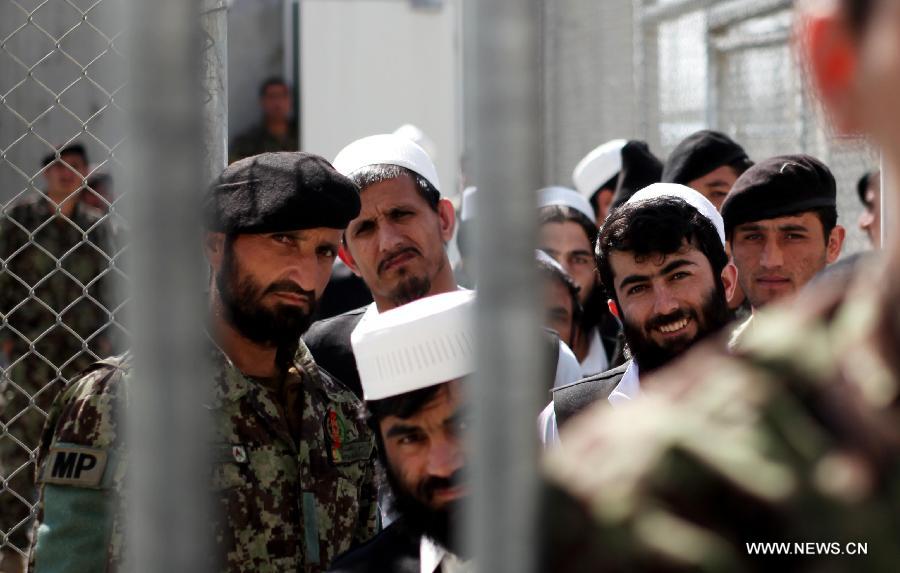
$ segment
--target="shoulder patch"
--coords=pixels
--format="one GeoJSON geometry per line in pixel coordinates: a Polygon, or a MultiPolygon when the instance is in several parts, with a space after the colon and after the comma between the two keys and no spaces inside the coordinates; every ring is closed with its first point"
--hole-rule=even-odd
{"type": "Polygon", "coordinates": [[[50,448],[43,474],[43,482],[48,483],[81,487],[96,488],[100,487],[108,459],[107,450],[74,446],[61,446],[57,445],[50,448]]]}

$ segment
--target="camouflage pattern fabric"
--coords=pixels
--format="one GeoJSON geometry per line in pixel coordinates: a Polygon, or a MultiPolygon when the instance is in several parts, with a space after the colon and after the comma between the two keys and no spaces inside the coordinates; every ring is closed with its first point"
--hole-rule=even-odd
{"type": "MultiPolygon", "coordinates": [[[[373,437],[360,416],[361,403],[347,390],[316,366],[302,342],[284,384],[301,389],[294,413],[285,412],[280,395],[242,375],[217,348],[210,351],[216,374],[214,398],[207,406],[213,412],[212,481],[218,512],[212,526],[216,559],[225,571],[241,572],[324,571],[336,556],[378,532],[373,437]],[[291,427],[300,434],[296,440],[291,427]]],[[[126,357],[98,366],[72,385],[55,404],[44,435],[39,464],[41,499],[30,566],[35,571],[79,571],[85,561],[103,562],[107,571],[119,571],[122,553],[122,508],[117,499],[125,478],[125,454],[118,436],[119,415],[116,408],[133,377],[126,357]],[[78,529],[85,519],[72,508],[83,507],[85,489],[101,490],[110,508],[90,528],[105,532],[103,539],[92,537],[87,544],[78,529]],[[98,464],[73,462],[66,466],[65,456],[84,451],[106,460],[102,475],[76,475],[81,465],[94,469],[98,464]],[[71,549],[88,545],[87,549],[74,553],[71,549]]]]}
{"type": "Polygon", "coordinates": [[[112,228],[94,208],[78,203],[69,218],[58,215],[56,206],[40,195],[20,201],[8,210],[0,221],[0,255],[7,266],[0,271],[0,314],[4,320],[0,327],[0,365],[4,369],[0,381],[0,420],[8,434],[0,427],[0,475],[9,480],[6,487],[0,487],[0,531],[10,532],[9,543],[27,552],[28,521],[34,496],[32,450],[37,448],[47,409],[67,380],[96,360],[96,355],[108,355],[112,348],[110,330],[106,328],[113,305],[110,289],[110,259],[115,255],[112,228]]]}
{"type": "Polygon", "coordinates": [[[541,571],[588,571],[895,571],[900,559],[900,428],[898,406],[900,328],[896,317],[873,286],[879,284],[876,274],[865,272],[865,282],[849,289],[826,285],[791,307],[776,307],[756,316],[730,355],[719,345],[703,348],[646,382],[651,390],[624,409],[595,408],[574,419],[563,433],[562,447],[547,454],[544,466],[549,486],[544,506],[548,523],[541,571]],[[757,555],[749,543],[789,543],[771,551],[781,555],[757,555]],[[859,543],[865,544],[866,555],[847,555],[859,543]]]}

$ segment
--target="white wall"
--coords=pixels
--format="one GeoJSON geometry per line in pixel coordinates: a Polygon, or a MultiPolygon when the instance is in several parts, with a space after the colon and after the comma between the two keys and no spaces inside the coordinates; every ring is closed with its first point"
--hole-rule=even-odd
{"type": "Polygon", "coordinates": [[[415,9],[406,0],[301,0],[301,85],[302,149],[333,159],[342,146],[360,137],[392,131],[404,123],[416,124],[435,143],[437,164],[443,195],[457,195],[460,139],[458,110],[461,87],[457,75],[458,65],[457,0],[446,0],[440,9],[415,9]]]}

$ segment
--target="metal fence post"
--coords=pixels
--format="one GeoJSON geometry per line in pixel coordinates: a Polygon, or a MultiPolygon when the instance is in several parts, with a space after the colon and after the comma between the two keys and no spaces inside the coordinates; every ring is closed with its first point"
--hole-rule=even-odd
{"type": "Polygon", "coordinates": [[[197,0],[160,0],[154,3],[134,0],[129,3],[132,38],[131,87],[132,127],[131,184],[133,188],[133,344],[136,371],[129,389],[129,466],[130,494],[128,503],[129,569],[135,571],[202,571],[210,568],[209,556],[208,481],[206,419],[203,406],[209,397],[202,359],[204,314],[204,265],[200,252],[199,206],[205,179],[212,169],[203,165],[203,123],[201,3],[197,0]]]}
{"type": "Polygon", "coordinates": [[[533,250],[536,224],[535,193],[541,178],[540,25],[541,4],[536,0],[472,0],[465,3],[463,17],[465,150],[470,165],[471,183],[479,187],[478,230],[481,239],[478,266],[478,323],[481,354],[473,388],[473,417],[471,479],[473,490],[466,530],[478,570],[492,573],[533,571],[536,542],[537,475],[536,417],[544,369],[542,365],[536,273],[533,250]]]}
{"type": "Polygon", "coordinates": [[[207,180],[212,182],[221,172],[228,163],[228,132],[227,23],[227,8],[228,0],[202,0],[201,24],[203,29],[203,55],[202,60],[204,101],[203,106],[204,128],[204,164],[207,168],[207,180]]]}

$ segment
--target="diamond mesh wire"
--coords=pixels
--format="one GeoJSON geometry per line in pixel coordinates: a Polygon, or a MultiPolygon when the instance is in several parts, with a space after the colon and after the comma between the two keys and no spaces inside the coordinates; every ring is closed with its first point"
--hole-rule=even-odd
{"type": "Polygon", "coordinates": [[[35,497],[34,460],[49,407],[65,383],[91,362],[124,348],[127,331],[121,320],[128,283],[123,268],[127,226],[121,214],[127,193],[111,186],[122,163],[124,114],[121,103],[124,85],[122,38],[122,0],[6,0],[0,4],[0,247],[0,461],[0,548],[13,557],[27,554],[35,497]],[[75,143],[83,146],[91,162],[83,166],[80,154],[57,151],[75,143]]]}
{"type": "Polygon", "coordinates": [[[836,138],[829,130],[816,102],[808,93],[803,71],[791,42],[792,10],[788,0],[659,0],[643,2],[638,13],[640,48],[643,53],[643,65],[636,73],[641,74],[638,117],[651,119],[642,122],[643,134],[660,157],[665,157],[680,140],[696,130],[709,127],[726,132],[743,145],[754,160],[785,153],[808,153],[824,161],[832,170],[837,181],[839,222],[849,231],[843,251],[845,256],[869,247],[867,240],[856,224],[862,209],[855,190],[856,182],[863,173],[877,166],[877,154],[862,140],[836,138]]]}

